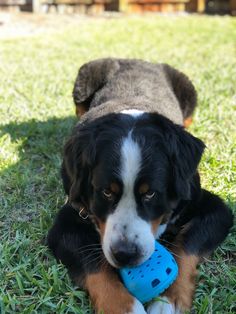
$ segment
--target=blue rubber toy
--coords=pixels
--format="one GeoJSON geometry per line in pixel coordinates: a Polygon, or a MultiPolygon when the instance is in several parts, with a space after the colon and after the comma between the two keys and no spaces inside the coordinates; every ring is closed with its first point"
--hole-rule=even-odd
{"type": "Polygon", "coordinates": [[[173,283],[176,278],[178,274],[178,268],[177,264],[175,260],[169,251],[156,241],[155,242],[155,248],[154,252],[150,258],[142,264],[136,267],[128,268],[124,268],[120,269],[120,274],[125,286],[131,294],[135,297],[142,303],[148,302],[159,295],[163,292],[173,283]]]}

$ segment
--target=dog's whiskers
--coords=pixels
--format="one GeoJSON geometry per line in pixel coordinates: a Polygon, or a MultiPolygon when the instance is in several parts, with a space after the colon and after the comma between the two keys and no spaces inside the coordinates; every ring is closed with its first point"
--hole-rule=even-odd
{"type": "Polygon", "coordinates": [[[101,261],[104,261],[104,256],[100,254],[101,255],[97,256],[90,260],[86,262],[86,266],[93,263],[97,261],[96,266],[98,266],[101,261]]]}
{"type": "Polygon", "coordinates": [[[91,247],[96,246],[94,247],[98,246],[102,246],[101,245],[100,243],[93,243],[95,244],[91,244],[80,246],[80,249],[85,249],[83,248],[91,247]]]}
{"type": "MultiPolygon", "coordinates": [[[[175,247],[176,248],[181,248],[181,246],[175,244],[168,241],[164,239],[160,239],[160,242],[164,242],[170,245],[171,246],[175,247]]],[[[170,250],[171,254],[181,259],[185,258],[185,256],[183,256],[179,255],[174,252],[170,250]]],[[[167,248],[168,250],[168,247],[167,248]]]]}
{"type": "Polygon", "coordinates": [[[107,261],[104,257],[103,255],[102,258],[100,262],[99,263],[100,265],[99,266],[101,270],[105,271],[107,266],[108,266],[108,262],[107,261]]]}
{"type": "Polygon", "coordinates": [[[160,239],[160,242],[164,242],[172,246],[179,248],[180,246],[170,242],[164,239],[160,239]]]}
{"type": "Polygon", "coordinates": [[[89,248],[82,250],[80,248],[75,250],[72,252],[81,254],[83,253],[88,252],[92,251],[90,252],[95,251],[102,251],[102,248],[89,248]]]}
{"type": "Polygon", "coordinates": [[[103,256],[102,251],[96,251],[92,252],[89,254],[85,256],[80,257],[85,261],[85,262],[90,261],[91,257],[93,257],[102,256],[102,254],[103,256]]]}
{"type": "Polygon", "coordinates": [[[187,258],[184,256],[182,256],[175,253],[171,251],[171,254],[181,259],[187,258]]]}

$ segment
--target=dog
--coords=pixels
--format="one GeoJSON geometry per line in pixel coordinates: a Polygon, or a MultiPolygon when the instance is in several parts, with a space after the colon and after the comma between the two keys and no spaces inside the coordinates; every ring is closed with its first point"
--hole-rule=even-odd
{"type": "Polygon", "coordinates": [[[74,87],[73,94],[77,115],[80,119],[65,146],[61,172],[64,187],[68,200],[59,212],[48,235],[48,244],[55,257],[65,264],[73,281],[88,292],[96,313],[113,314],[137,314],[180,313],[191,308],[195,289],[197,266],[203,257],[209,255],[226,237],[232,225],[232,214],[230,210],[219,197],[201,188],[198,166],[205,147],[203,142],[189,133],[185,128],[190,124],[197,101],[197,95],[193,85],[186,75],[166,64],[154,64],[140,60],[107,58],[89,62],[80,68],[74,87]],[[178,263],[179,273],[177,279],[162,295],[163,300],[155,301],[146,308],[128,292],[120,280],[118,268],[139,265],[149,258],[153,252],[156,238],[171,251],[178,263]]]}

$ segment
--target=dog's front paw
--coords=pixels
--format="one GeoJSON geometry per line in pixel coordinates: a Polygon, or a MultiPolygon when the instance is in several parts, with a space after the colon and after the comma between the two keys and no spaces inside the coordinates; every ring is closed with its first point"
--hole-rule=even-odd
{"type": "Polygon", "coordinates": [[[131,311],[126,314],[147,314],[147,313],[144,308],[141,302],[136,299],[134,299],[134,303],[131,311]]]}
{"type": "Polygon", "coordinates": [[[176,309],[174,305],[169,302],[168,298],[164,297],[160,298],[160,301],[156,301],[154,302],[148,307],[147,312],[149,314],[181,314],[182,312],[178,309],[176,309]]]}

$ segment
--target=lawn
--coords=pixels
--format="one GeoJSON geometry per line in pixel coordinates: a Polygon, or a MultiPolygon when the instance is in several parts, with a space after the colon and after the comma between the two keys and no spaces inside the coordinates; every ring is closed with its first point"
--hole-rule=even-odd
{"type": "MultiPolygon", "coordinates": [[[[63,145],[76,121],[71,96],[74,79],[80,65],[92,59],[106,56],[140,58],[155,62],[167,62],[189,75],[197,89],[199,97],[199,105],[190,131],[205,141],[207,146],[200,168],[204,187],[222,196],[230,207],[236,212],[236,68],[235,48],[236,32],[236,19],[228,17],[210,17],[198,16],[168,17],[151,15],[144,17],[120,17],[105,19],[84,19],[57,31],[30,37],[12,39],[0,41],[0,208],[0,313],[44,313],[92,313],[86,293],[73,287],[63,265],[58,265],[44,244],[46,234],[51,225],[56,213],[65,200],[59,173],[63,145]]],[[[211,313],[216,314],[236,313],[236,274],[235,251],[236,239],[234,230],[218,250],[199,267],[199,282],[195,297],[194,308],[197,314],[211,313]]]]}

